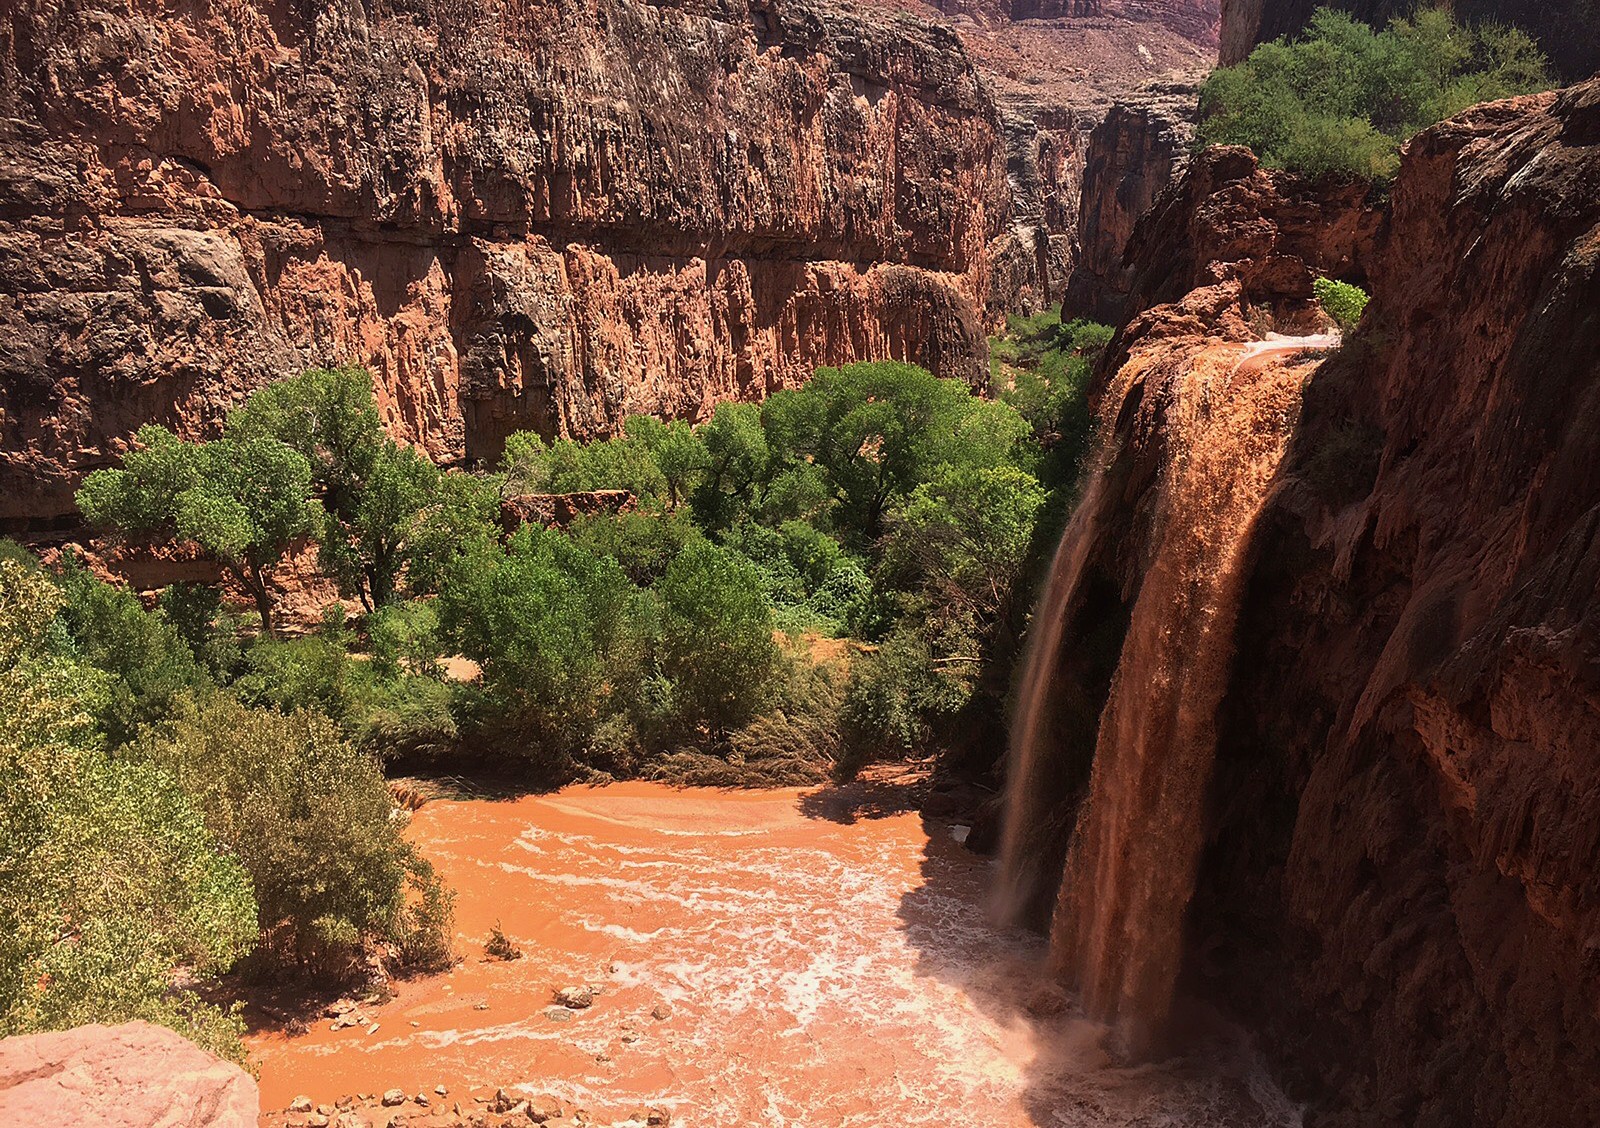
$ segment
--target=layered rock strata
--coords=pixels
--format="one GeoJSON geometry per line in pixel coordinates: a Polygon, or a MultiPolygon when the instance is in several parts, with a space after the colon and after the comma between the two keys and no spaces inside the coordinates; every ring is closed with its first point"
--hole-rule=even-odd
{"type": "Polygon", "coordinates": [[[0,24],[0,517],[16,527],[70,514],[72,489],[84,471],[116,461],[134,427],[154,419],[187,434],[206,433],[249,389],[313,363],[358,362],[372,367],[386,424],[442,462],[492,461],[513,429],[580,436],[605,433],[630,411],[695,416],[719,398],[758,396],[828,363],[892,356],[980,380],[989,239],[1007,195],[995,112],[958,40],[947,30],[905,17],[865,17],[823,3],[705,0],[674,6],[611,0],[588,6],[453,3],[290,6],[235,0],[175,12],[154,0],[114,6],[21,0],[0,24]]]}
{"type": "Polygon", "coordinates": [[[1072,314],[1119,326],[1126,320],[1133,270],[1123,261],[1135,226],[1174,179],[1188,157],[1193,137],[1198,88],[1188,83],[1162,83],[1118,101],[1089,135],[1077,219],[1079,244],[1065,298],[1065,306],[1072,314]]]}

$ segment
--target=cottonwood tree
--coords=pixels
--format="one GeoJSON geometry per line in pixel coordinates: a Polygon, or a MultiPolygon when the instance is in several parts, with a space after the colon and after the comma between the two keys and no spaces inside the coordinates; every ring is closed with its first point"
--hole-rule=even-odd
{"type": "Polygon", "coordinates": [[[314,531],[310,465],[303,455],[272,438],[242,438],[229,433],[214,442],[184,442],[161,426],[148,425],[137,432],[138,447],[125,458],[123,467],[90,473],[77,494],[77,505],[91,524],[142,534],[166,534],[209,555],[253,597],[264,632],[273,633],[276,600],[269,580],[296,540],[314,531]]]}
{"type": "Polygon", "coordinates": [[[342,593],[359,599],[369,611],[383,607],[397,598],[400,578],[419,539],[423,519],[439,488],[440,472],[422,455],[389,439],[382,426],[374,399],[371,375],[364,368],[313,369],[260,390],[228,417],[228,434],[239,438],[276,440],[302,454],[311,467],[313,487],[323,506],[318,560],[324,572],[339,583],[342,593]]]}

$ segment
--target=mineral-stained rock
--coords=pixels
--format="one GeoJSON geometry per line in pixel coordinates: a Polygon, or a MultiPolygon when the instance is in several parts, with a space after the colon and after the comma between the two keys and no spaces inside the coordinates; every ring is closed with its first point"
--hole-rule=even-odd
{"type": "Polygon", "coordinates": [[[1193,133],[1196,87],[1190,83],[1160,83],[1117,101],[1089,136],[1078,209],[1079,247],[1065,299],[1066,308],[1073,314],[1117,325],[1125,320],[1132,271],[1123,261],[1134,227],[1182,168],[1193,133]]]}
{"type": "Polygon", "coordinates": [[[11,1125],[161,1125],[173,1128],[255,1128],[260,1109],[256,1082],[239,1067],[216,1058],[170,1030],[139,1021],[111,1027],[91,1025],[60,1032],[14,1037],[0,1041],[0,1123],[11,1125]]]}
{"type": "Polygon", "coordinates": [[[1316,270],[1359,272],[1374,294],[1364,322],[1335,355],[1308,371],[1298,423],[1253,536],[1217,734],[1207,845],[1189,911],[1188,989],[1208,994],[1247,1020],[1316,1128],[1575,1127],[1600,1123],[1600,970],[1593,953],[1600,908],[1600,458],[1600,83],[1473,109],[1410,142],[1387,215],[1261,171],[1232,151],[1196,163],[1135,235],[1142,294],[1189,291],[1133,318],[1108,363],[1141,366],[1144,395],[1125,400],[1106,484],[1115,502],[1090,553],[1089,595],[1070,627],[1085,644],[1056,691],[1064,726],[1086,716],[1089,747],[1128,607],[1147,578],[1143,541],[1159,508],[1171,435],[1162,422],[1161,383],[1269,328],[1305,329],[1304,282],[1316,270]]]}
{"type": "Polygon", "coordinates": [[[980,380],[988,238],[1006,192],[994,108],[954,34],[911,18],[855,14],[823,0],[553,3],[283,5],[244,0],[175,8],[155,0],[105,6],[19,0],[0,30],[0,517],[16,525],[70,513],[70,491],[84,471],[116,461],[137,424],[159,420],[188,435],[209,431],[248,390],[307,365],[351,361],[371,366],[387,425],[443,462],[493,460],[512,429],[581,436],[608,432],[634,410],[696,416],[720,398],[761,395],[824,364],[891,355],[980,380]]]}
{"type": "Polygon", "coordinates": [[[1127,245],[1121,273],[1129,312],[1181,300],[1188,291],[1226,281],[1238,281],[1248,300],[1311,299],[1313,279],[1322,274],[1364,284],[1372,266],[1385,216],[1362,183],[1312,183],[1292,173],[1262,169],[1248,148],[1212,148],[1194,159],[1185,175],[1138,224],[1127,245]]]}

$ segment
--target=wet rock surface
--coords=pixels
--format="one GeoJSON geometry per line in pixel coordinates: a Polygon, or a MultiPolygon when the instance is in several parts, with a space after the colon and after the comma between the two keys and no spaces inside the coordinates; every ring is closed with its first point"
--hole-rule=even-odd
{"type": "Polygon", "coordinates": [[[1169,459],[1181,456],[1162,386],[1202,371],[1266,332],[1318,329],[1306,291],[1315,272],[1365,279],[1374,294],[1365,321],[1334,355],[1306,365],[1301,416],[1251,536],[1209,791],[1207,841],[1190,907],[1183,987],[1215,999],[1254,1028],[1314,1126],[1575,1126],[1600,1122],[1600,1022],[1590,1004],[1600,986],[1588,941],[1599,927],[1600,625],[1600,463],[1594,456],[1600,385],[1600,81],[1561,92],[1476,108],[1412,140],[1389,209],[1261,172],[1247,155],[1223,151],[1195,164],[1133,237],[1136,301],[1161,301],[1134,318],[1111,351],[1112,387],[1142,386],[1109,421],[1118,443],[1103,488],[1111,503],[1086,563],[1086,601],[1070,620],[1077,643],[1057,687],[1055,725],[1077,761],[1058,765],[1064,788],[1039,816],[1040,850],[1063,854],[1093,741],[1131,607],[1150,578],[1147,539],[1159,528],[1169,459]]]}

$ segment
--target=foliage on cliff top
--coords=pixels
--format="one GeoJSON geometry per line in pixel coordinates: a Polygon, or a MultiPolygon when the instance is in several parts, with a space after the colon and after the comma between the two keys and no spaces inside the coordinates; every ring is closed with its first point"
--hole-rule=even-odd
{"type": "Polygon", "coordinates": [[[1383,182],[1398,171],[1400,146],[1414,134],[1474,104],[1545,89],[1552,83],[1547,60],[1524,31],[1496,25],[1464,26],[1444,10],[1423,10],[1409,20],[1397,19],[1381,32],[1331,9],[1319,9],[1300,39],[1262,44],[1240,65],[1215,70],[1202,90],[1197,145],[1242,145],[1252,148],[1266,167],[1294,170],[1315,177],[1341,173],[1383,182]]]}

